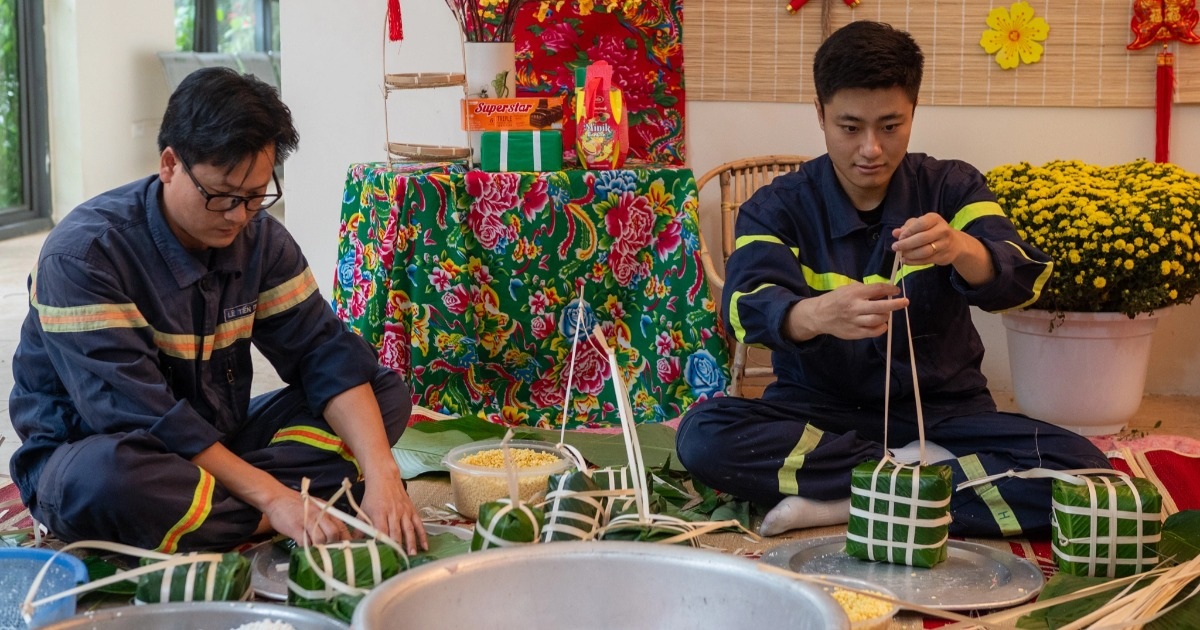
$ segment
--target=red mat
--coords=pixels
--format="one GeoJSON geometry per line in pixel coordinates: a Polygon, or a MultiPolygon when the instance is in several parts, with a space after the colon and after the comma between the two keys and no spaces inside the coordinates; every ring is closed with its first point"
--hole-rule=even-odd
{"type": "Polygon", "coordinates": [[[0,534],[14,530],[32,527],[33,521],[28,511],[20,501],[19,489],[11,480],[3,479],[0,483],[0,534]]]}

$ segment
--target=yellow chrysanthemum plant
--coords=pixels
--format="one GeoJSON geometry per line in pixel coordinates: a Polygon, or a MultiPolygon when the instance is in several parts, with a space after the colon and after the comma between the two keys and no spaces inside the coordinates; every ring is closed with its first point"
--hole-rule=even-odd
{"type": "Polygon", "coordinates": [[[1197,233],[1197,214],[1200,210],[1200,177],[1170,163],[1154,163],[1142,160],[1106,167],[1065,160],[1034,166],[1026,162],[998,166],[987,173],[987,181],[1022,238],[1053,257],[1053,273],[1032,308],[1056,312],[1119,312],[1131,317],[1176,305],[1190,303],[1200,290],[1200,237],[1197,233]]]}

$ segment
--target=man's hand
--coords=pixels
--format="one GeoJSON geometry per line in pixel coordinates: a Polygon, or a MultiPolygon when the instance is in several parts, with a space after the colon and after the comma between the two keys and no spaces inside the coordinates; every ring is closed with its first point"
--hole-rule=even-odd
{"type": "Polygon", "coordinates": [[[902,259],[905,264],[917,266],[922,265],[953,265],[958,274],[972,287],[980,287],[994,279],[996,273],[990,252],[974,237],[950,226],[942,216],[936,213],[928,213],[920,217],[910,219],[901,227],[893,230],[893,237],[897,239],[892,248],[902,259]]]}
{"type": "Polygon", "coordinates": [[[804,341],[825,333],[846,340],[876,337],[886,333],[890,313],[908,306],[908,298],[888,299],[900,293],[899,288],[889,283],[865,284],[856,283],[840,287],[823,295],[802,300],[790,308],[785,325],[785,335],[795,341],[804,341]]]}
{"type": "Polygon", "coordinates": [[[409,555],[428,549],[426,533],[418,511],[404,488],[398,474],[392,480],[377,479],[369,480],[366,485],[361,507],[376,528],[402,544],[409,555]]]}
{"type": "Polygon", "coordinates": [[[365,488],[361,507],[377,529],[403,544],[409,555],[428,548],[424,526],[414,505],[403,486],[400,472],[390,450],[378,404],[370,384],[366,383],[352,388],[333,397],[327,405],[324,414],[330,425],[352,450],[362,469],[365,488]]]}
{"type": "MultiPolygon", "coordinates": [[[[261,511],[264,517],[256,533],[264,533],[272,529],[302,543],[305,530],[305,509],[300,493],[285,486],[268,473],[249,464],[217,441],[195,456],[192,461],[212,474],[230,493],[261,511]]],[[[318,518],[319,508],[311,504],[308,508],[308,541],[316,545],[350,538],[347,528],[341,521],[327,514],[318,518]]]]}
{"type": "Polygon", "coordinates": [[[322,514],[319,506],[310,502],[306,509],[299,493],[286,488],[279,494],[264,506],[262,511],[269,527],[275,531],[293,539],[299,544],[325,544],[350,539],[350,532],[345,524],[331,514],[322,514]]]}

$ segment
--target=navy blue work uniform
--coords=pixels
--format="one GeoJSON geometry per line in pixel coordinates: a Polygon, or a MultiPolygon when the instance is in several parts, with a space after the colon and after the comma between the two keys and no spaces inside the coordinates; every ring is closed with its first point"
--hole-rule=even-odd
{"type": "MultiPolygon", "coordinates": [[[[793,304],[854,282],[886,282],[894,261],[892,231],[914,217],[937,211],[951,226],[978,239],[992,256],[996,278],[985,286],[971,288],[951,266],[903,266],[901,272],[906,292],[927,438],[952,452],[955,483],[1009,470],[1042,467],[1057,469],[1109,467],[1106,457],[1086,439],[1064,429],[1020,415],[999,413],[980,369],[984,348],[971,319],[970,306],[994,312],[1031,305],[1051,273],[1050,258],[1021,240],[976,169],[960,161],[940,161],[922,154],[908,154],[892,177],[875,226],[866,224],[840,185],[828,155],[817,158],[763,188],[742,206],[736,221],[736,247],[727,265],[723,312],[729,332],[742,342],[771,349],[776,380],[759,399],[714,398],[693,406],[682,419],[676,441],[681,463],[699,479],[715,488],[771,507],[788,494],[829,501],[849,497],[851,469],[860,462],[882,457],[886,337],[847,341],[826,334],[798,343],[783,337],[785,317],[793,304]]],[[[952,534],[982,536],[1033,534],[1048,531],[1050,512],[1049,481],[1008,479],[954,493],[952,534]]],[[[894,313],[889,449],[917,439],[916,412],[903,310],[894,313]]]]}
{"type": "Polygon", "coordinates": [[[102,539],[163,551],[228,548],[251,537],[263,514],[230,494],[208,472],[189,461],[217,441],[294,490],[309,476],[314,496],[330,496],[344,480],[361,481],[359,462],[320,415],[333,396],[371,382],[383,414],[388,439],[394,442],[405,428],[411,405],[410,389],[395,373],[380,367],[371,346],[347,329],[323,299],[296,242],[267,212],[250,221],[230,246],[195,254],[184,248],[168,226],[159,203],[162,184],[156,175],[105,193],[76,208],[48,235],[29,283],[30,305],[14,360],[15,383],[8,410],[22,442],[9,467],[33,516],[63,540],[102,539]],[[289,386],[251,400],[253,342],[289,386]]]}

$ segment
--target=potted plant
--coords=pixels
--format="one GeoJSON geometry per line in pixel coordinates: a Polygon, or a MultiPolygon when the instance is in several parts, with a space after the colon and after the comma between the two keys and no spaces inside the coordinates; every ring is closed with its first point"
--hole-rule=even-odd
{"type": "Polygon", "coordinates": [[[998,166],[987,173],[987,181],[1023,239],[1050,255],[1055,265],[1037,300],[1025,308],[1004,314],[1016,402],[1026,414],[1092,435],[1118,432],[1137,411],[1143,392],[1153,329],[1164,308],[1189,303],[1200,291],[1200,247],[1197,218],[1200,207],[1200,178],[1174,165],[1141,160],[1107,167],[1060,159],[1038,167],[1025,162],[998,166]]]}

